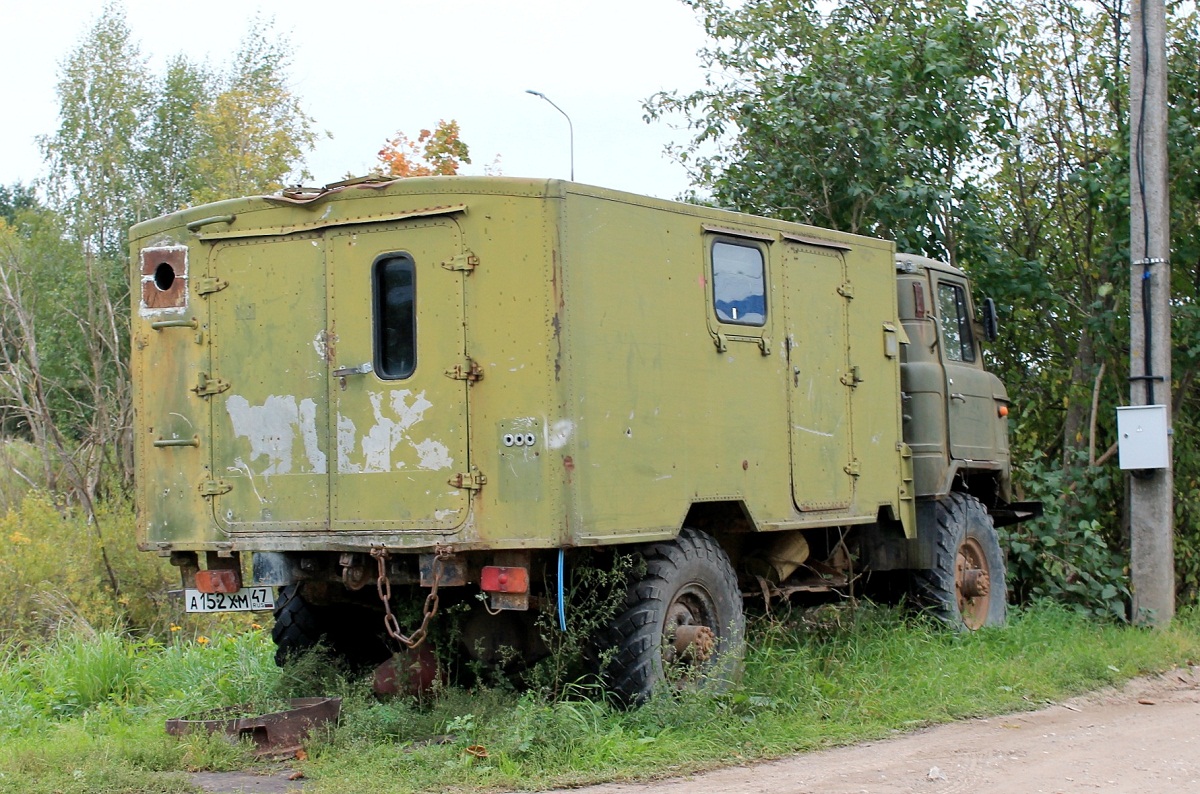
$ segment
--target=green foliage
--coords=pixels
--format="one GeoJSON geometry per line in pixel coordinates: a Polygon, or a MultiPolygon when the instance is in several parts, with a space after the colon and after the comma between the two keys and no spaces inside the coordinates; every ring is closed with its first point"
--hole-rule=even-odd
{"type": "Polygon", "coordinates": [[[32,642],[55,633],[60,626],[73,626],[86,633],[93,627],[128,626],[166,635],[171,624],[183,624],[182,605],[168,600],[167,589],[179,576],[165,561],[135,549],[132,510],[128,504],[111,502],[98,506],[94,520],[109,529],[108,557],[120,587],[119,593],[112,590],[99,548],[100,540],[86,512],[68,506],[43,491],[32,491],[0,517],[0,640],[32,642]]]}
{"type": "Polygon", "coordinates": [[[1027,497],[1042,501],[1046,511],[1043,518],[1001,529],[1002,541],[1008,550],[1008,571],[1013,596],[1021,603],[1049,598],[1091,616],[1126,621],[1130,600],[1125,555],[1111,548],[1105,538],[1119,535],[1117,528],[1106,524],[1120,520],[1112,505],[1120,499],[1120,482],[1108,468],[1087,466],[1086,460],[1077,460],[1069,467],[1050,466],[1043,456],[1035,455],[1024,467],[1027,497]]]}
{"type": "Polygon", "coordinates": [[[549,604],[538,613],[537,626],[549,654],[523,675],[524,684],[542,697],[551,701],[569,697],[578,697],[581,693],[594,690],[595,683],[586,683],[588,668],[598,669],[603,665],[593,644],[617,612],[623,607],[629,580],[645,563],[632,555],[594,550],[582,550],[570,562],[565,594],[567,631],[561,631],[557,605],[549,604]]]}
{"type": "MultiPolygon", "coordinates": [[[[1066,610],[1046,605],[1014,615],[1008,628],[963,635],[888,609],[830,607],[751,621],[745,679],[725,696],[694,692],[654,698],[641,710],[623,711],[590,699],[556,700],[537,692],[447,688],[433,701],[376,700],[346,680],[309,681],[297,694],[344,695],[341,726],[307,740],[306,790],[318,794],[352,789],[406,791],[548,788],[689,772],[882,736],[952,719],[1040,707],[1042,703],[1186,660],[1200,654],[1200,623],[1190,610],[1163,631],[1147,632],[1090,621],[1066,610]]],[[[165,644],[104,632],[88,637],[60,636],[24,653],[11,646],[0,652],[0,792],[178,791],[186,787],[179,770],[251,768],[253,761],[246,747],[203,736],[168,737],[162,720],[239,704],[258,714],[273,708],[289,677],[317,672],[274,668],[270,640],[260,631],[250,631],[206,641],[179,637],[165,644]]]]}
{"type": "Polygon", "coordinates": [[[287,85],[287,72],[290,59],[288,42],[273,31],[269,24],[256,20],[244,38],[228,70],[221,78],[211,103],[198,109],[195,116],[199,131],[197,151],[190,165],[199,185],[190,198],[195,203],[279,190],[293,170],[301,178],[309,176],[302,168],[303,154],[314,146],[319,137],[298,98],[287,85]]]}
{"type": "Polygon", "coordinates": [[[736,209],[895,239],[901,249],[957,260],[962,213],[972,207],[971,162],[991,147],[987,136],[996,124],[984,81],[991,73],[997,28],[985,17],[970,12],[965,3],[947,0],[896,5],[863,0],[842,3],[826,14],[806,3],[771,0],[730,7],[718,0],[693,0],[717,46],[700,52],[710,71],[709,87],[691,94],[659,93],[646,104],[648,119],[683,113],[696,136],[679,157],[690,164],[696,186],[712,191],[716,203],[736,209]],[[708,142],[718,145],[718,154],[696,158],[708,142]]]}
{"type": "Polygon", "coordinates": [[[0,215],[10,226],[14,224],[19,213],[33,209],[38,206],[36,192],[32,186],[26,186],[16,182],[11,187],[0,185],[0,215]]]}
{"type": "Polygon", "coordinates": [[[0,210],[12,227],[0,226],[0,350],[4,350],[1,428],[33,441],[46,459],[45,476],[56,470],[63,478],[50,484],[86,507],[110,487],[119,495],[128,494],[132,481],[131,423],[133,411],[128,369],[129,294],[127,232],[134,222],[210,199],[277,190],[291,174],[303,175],[303,157],[318,138],[287,80],[289,44],[265,23],[255,22],[228,68],[215,72],[177,56],[156,76],[132,35],[120,3],[108,1],[63,64],[58,87],[58,129],[38,139],[50,171],[44,186],[50,208],[37,207],[30,192],[18,185],[0,192],[0,210]]]}

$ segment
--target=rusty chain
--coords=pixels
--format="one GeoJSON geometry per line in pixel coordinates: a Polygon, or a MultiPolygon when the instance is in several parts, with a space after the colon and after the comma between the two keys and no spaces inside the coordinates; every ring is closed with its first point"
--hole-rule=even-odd
{"type": "Polygon", "coordinates": [[[418,628],[409,637],[402,633],[397,619],[391,610],[390,604],[391,594],[391,585],[385,568],[390,555],[387,549],[380,547],[371,549],[371,556],[377,560],[378,568],[377,591],[384,607],[384,624],[388,635],[410,649],[415,649],[425,640],[429,623],[436,613],[439,605],[438,592],[439,581],[443,559],[450,554],[446,549],[436,547],[432,567],[432,583],[431,590],[424,603],[422,620],[418,628]]]}

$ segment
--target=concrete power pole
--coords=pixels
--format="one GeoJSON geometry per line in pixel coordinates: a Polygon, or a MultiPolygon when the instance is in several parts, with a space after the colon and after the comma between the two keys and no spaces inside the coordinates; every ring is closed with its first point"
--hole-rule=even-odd
{"type": "MultiPolygon", "coordinates": [[[[1131,183],[1131,312],[1130,405],[1166,405],[1167,428],[1171,428],[1170,247],[1166,144],[1167,138],[1165,32],[1164,0],[1134,0],[1132,8],[1130,75],[1131,183]]],[[[1173,471],[1169,453],[1166,468],[1133,472],[1130,495],[1131,549],[1131,576],[1134,622],[1165,627],[1173,617],[1175,596],[1173,552],[1173,471]]]]}

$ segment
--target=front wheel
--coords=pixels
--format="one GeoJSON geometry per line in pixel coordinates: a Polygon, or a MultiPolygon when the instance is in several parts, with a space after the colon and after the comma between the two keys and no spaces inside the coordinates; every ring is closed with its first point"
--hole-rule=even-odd
{"type": "Polygon", "coordinates": [[[598,644],[597,655],[602,661],[602,678],[609,691],[623,704],[635,705],[645,701],[665,681],[683,686],[713,684],[719,687],[733,679],[740,670],[745,624],[740,591],[731,562],[714,538],[705,533],[685,527],[675,540],[646,545],[641,551],[645,571],[630,584],[622,611],[614,618],[598,644]]]}
{"type": "Polygon", "coordinates": [[[991,517],[976,497],[955,492],[935,504],[935,534],[931,569],[915,571],[913,579],[915,594],[919,602],[940,619],[952,627],[972,631],[987,626],[997,626],[1005,624],[1007,608],[1005,558],[991,517]]]}

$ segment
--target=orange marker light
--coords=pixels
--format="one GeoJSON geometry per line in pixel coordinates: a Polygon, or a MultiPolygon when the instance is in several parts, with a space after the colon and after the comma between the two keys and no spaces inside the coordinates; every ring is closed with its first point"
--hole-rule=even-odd
{"type": "Polygon", "coordinates": [[[998,408],[998,413],[1000,417],[1007,417],[1009,412],[1008,406],[1004,405],[1000,405],[998,408]]]}

